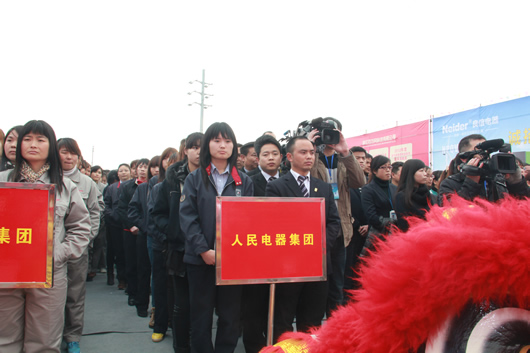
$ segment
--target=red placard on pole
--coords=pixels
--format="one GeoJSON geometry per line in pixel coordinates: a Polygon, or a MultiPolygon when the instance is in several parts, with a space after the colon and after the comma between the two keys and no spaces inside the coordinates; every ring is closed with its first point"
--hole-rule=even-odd
{"type": "Polygon", "coordinates": [[[321,281],[326,280],[325,202],[323,198],[217,197],[216,277],[217,285],[240,284],[321,281]]]}
{"type": "Polygon", "coordinates": [[[52,287],[53,262],[53,240],[55,193],[55,185],[40,184],[0,182],[0,288],[48,288],[52,287]]]}

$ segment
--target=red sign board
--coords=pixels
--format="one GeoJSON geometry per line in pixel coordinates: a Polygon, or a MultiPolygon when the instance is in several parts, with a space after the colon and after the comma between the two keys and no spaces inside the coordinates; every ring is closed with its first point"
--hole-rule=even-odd
{"type": "Polygon", "coordinates": [[[52,284],[53,258],[53,229],[55,198],[55,185],[20,183],[8,183],[0,182],[0,288],[50,288],[52,284]]]}
{"type": "Polygon", "coordinates": [[[324,198],[272,198],[250,197],[217,197],[217,229],[216,254],[217,284],[271,283],[326,280],[325,203],[324,198]]]}

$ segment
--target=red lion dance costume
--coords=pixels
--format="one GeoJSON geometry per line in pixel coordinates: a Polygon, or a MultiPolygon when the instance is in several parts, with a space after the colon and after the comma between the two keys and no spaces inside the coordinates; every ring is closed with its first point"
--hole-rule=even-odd
{"type": "Polygon", "coordinates": [[[358,353],[405,353],[416,352],[435,353],[530,352],[530,201],[521,201],[510,198],[494,204],[482,201],[472,203],[454,198],[446,208],[434,208],[426,216],[426,220],[410,219],[411,227],[407,233],[395,233],[379,244],[376,252],[369,257],[361,268],[360,290],[352,292],[355,300],[334,312],[324,325],[310,333],[285,333],[275,347],[267,347],[261,352],[358,353]]]}

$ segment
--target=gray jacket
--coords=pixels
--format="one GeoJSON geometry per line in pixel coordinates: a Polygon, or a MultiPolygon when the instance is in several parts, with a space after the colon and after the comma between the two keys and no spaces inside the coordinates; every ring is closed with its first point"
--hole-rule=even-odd
{"type": "Polygon", "coordinates": [[[76,168],[74,173],[64,177],[68,178],[76,184],[90,215],[91,231],[91,235],[90,240],[94,239],[98,235],[100,223],[100,215],[103,211],[105,207],[103,197],[96,184],[91,178],[83,174],[76,168]]]}
{"type": "MultiPolygon", "coordinates": [[[[56,268],[64,265],[68,260],[78,258],[82,256],[89,243],[90,235],[90,225],[89,214],[77,187],[74,183],[67,178],[63,178],[64,185],[62,192],[56,194],[56,198],[54,224],[54,265],[56,268]]],[[[48,173],[44,173],[36,182],[42,184],[50,184],[48,173]]],[[[12,170],[0,173],[0,181],[6,182],[12,170]]],[[[19,182],[28,182],[23,179],[19,182]]]]}

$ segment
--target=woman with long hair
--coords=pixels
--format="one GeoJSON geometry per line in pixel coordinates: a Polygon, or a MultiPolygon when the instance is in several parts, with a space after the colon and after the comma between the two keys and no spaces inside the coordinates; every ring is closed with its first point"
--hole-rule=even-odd
{"type": "Polygon", "coordinates": [[[162,339],[167,331],[168,313],[172,308],[172,327],[173,345],[175,352],[187,352],[190,348],[189,288],[186,273],[186,267],[183,263],[184,249],[184,238],[180,228],[179,213],[181,189],[188,174],[198,168],[202,133],[193,133],[188,136],[184,150],[186,158],[179,162],[176,150],[169,156],[163,181],[153,187],[148,205],[151,219],[156,227],[153,237],[153,276],[154,280],[153,291],[157,308],[154,316],[152,340],[156,342],[162,339]],[[169,290],[173,295],[174,306],[166,305],[165,296],[169,290]],[[171,280],[172,288],[165,285],[168,274],[171,280]]]}
{"type": "Polygon", "coordinates": [[[394,221],[394,210],[393,199],[396,192],[396,186],[391,183],[391,173],[392,167],[390,159],[384,156],[380,155],[373,158],[370,165],[370,182],[361,188],[361,201],[364,212],[370,228],[365,245],[365,249],[373,249],[372,245],[374,240],[382,235],[388,234],[394,221]]]}
{"type": "Polygon", "coordinates": [[[171,156],[175,153],[177,153],[177,149],[176,149],[172,147],[169,147],[164,150],[160,156],[159,173],[157,182],[160,183],[165,179],[165,175],[168,167],[170,167],[168,163],[171,156]]]}
{"type": "Polygon", "coordinates": [[[423,161],[416,159],[411,159],[406,161],[403,167],[400,180],[394,202],[397,219],[397,227],[403,231],[408,229],[409,225],[405,218],[411,216],[424,217],[425,213],[429,210],[432,203],[432,199],[427,185],[429,180],[427,169],[423,161]]]}
{"type": "MultiPolygon", "coordinates": [[[[159,342],[163,339],[167,330],[168,318],[168,311],[167,309],[170,299],[166,300],[165,298],[172,298],[167,292],[167,281],[165,267],[160,270],[156,268],[155,257],[155,249],[164,251],[161,256],[164,257],[166,256],[164,243],[160,244],[159,240],[161,234],[156,228],[150,215],[150,210],[155,202],[158,192],[157,186],[165,179],[166,171],[168,167],[168,161],[171,155],[177,152],[176,148],[167,147],[158,158],[158,174],[149,181],[150,186],[147,198],[147,213],[146,217],[147,223],[147,245],[151,269],[151,307],[152,305],[149,327],[155,329],[151,339],[155,342],[159,342]],[[158,318],[160,314],[165,311],[162,325],[157,325],[155,317],[155,310],[157,306],[159,307],[158,318]],[[155,302],[159,292],[163,292],[159,305],[155,302]],[[158,280],[160,277],[162,280],[158,280]]],[[[150,170],[152,170],[151,164],[156,162],[153,157],[150,163],[150,170]]]]}
{"type": "Polygon", "coordinates": [[[56,197],[54,231],[53,266],[53,287],[45,289],[41,288],[28,288],[0,289],[0,311],[2,315],[0,322],[0,352],[59,352],[63,336],[64,314],[67,292],[67,261],[82,257],[88,245],[90,236],[90,224],[89,215],[77,186],[63,175],[55,134],[51,126],[44,121],[32,120],[25,124],[18,136],[15,169],[0,173],[0,181],[5,181],[56,185],[56,197]]]}
{"type": "Polygon", "coordinates": [[[19,125],[14,127],[7,131],[3,145],[0,163],[0,171],[2,171],[14,168],[16,158],[17,142],[19,135],[22,130],[23,126],[19,125]]]}
{"type": "Polygon", "coordinates": [[[238,154],[236,137],[231,127],[225,123],[214,123],[207,129],[201,142],[200,157],[200,168],[187,175],[182,192],[180,207],[180,222],[185,241],[184,263],[186,263],[190,294],[191,334],[191,345],[196,352],[215,352],[212,343],[212,320],[215,307],[219,318],[215,342],[215,351],[233,351],[236,347],[240,331],[240,314],[242,287],[237,285],[216,286],[215,254],[216,224],[216,196],[253,196],[253,185],[249,177],[237,171],[237,162],[238,154]]]}

